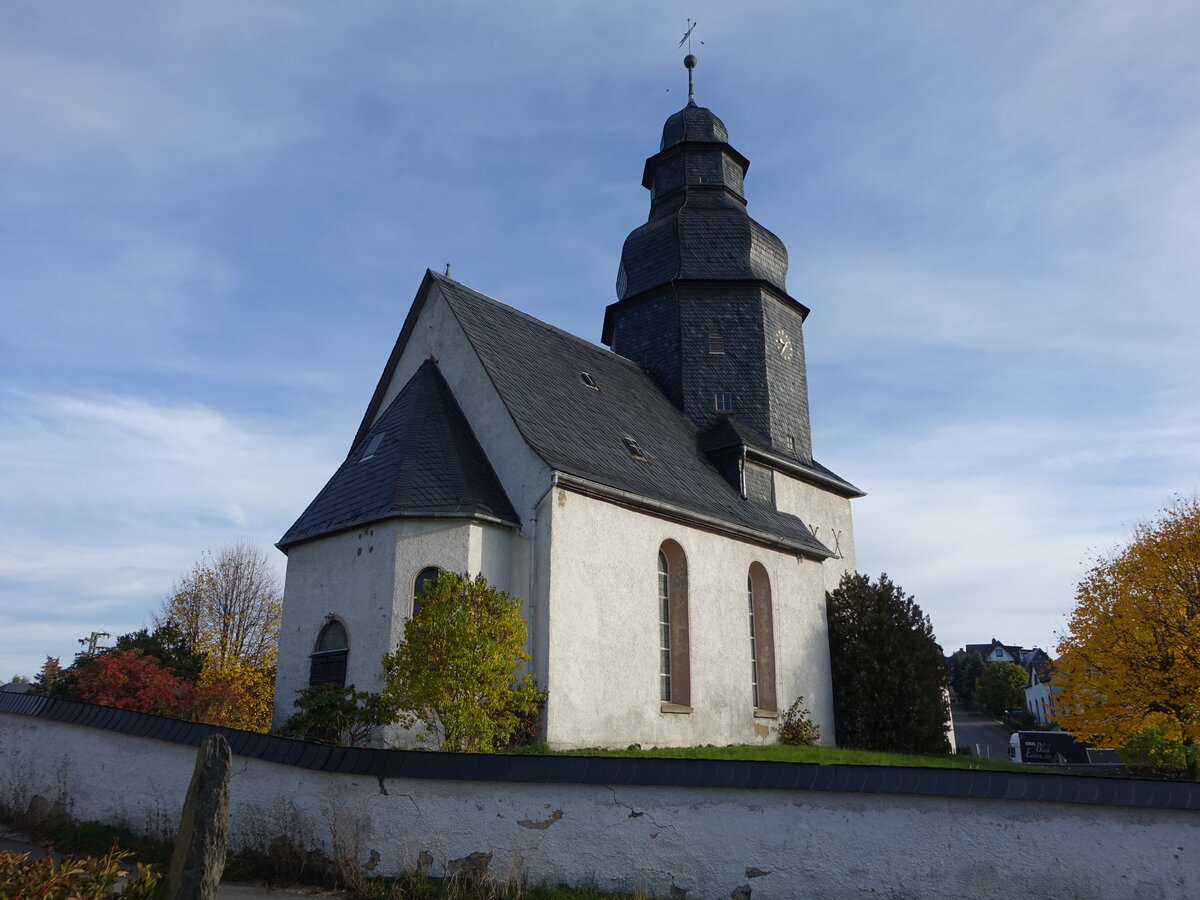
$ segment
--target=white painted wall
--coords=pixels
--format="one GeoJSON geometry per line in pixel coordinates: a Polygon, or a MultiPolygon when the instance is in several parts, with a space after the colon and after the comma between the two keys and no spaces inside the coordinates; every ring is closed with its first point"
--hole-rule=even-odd
{"type": "MultiPolygon", "coordinates": [[[[477,852],[492,854],[489,871],[496,878],[522,878],[531,883],[572,883],[616,891],[642,891],[649,896],[726,897],[744,885],[758,898],[878,896],[936,898],[1088,897],[1093,899],[1192,898],[1200,895],[1200,818],[1195,812],[1018,801],[991,801],[889,794],[387,779],[327,774],[235,756],[231,794],[231,842],[236,847],[262,834],[286,834],[329,853],[332,821],[364,863],[377,853],[376,875],[400,874],[428,853],[430,875],[444,875],[452,862],[477,852]]],[[[194,748],[0,712],[0,795],[19,808],[33,795],[64,800],[75,818],[126,822],[136,830],[161,834],[174,829],[195,761],[194,748]]]]}
{"type": "Polygon", "coordinates": [[[831,592],[837,588],[843,574],[856,572],[855,544],[850,500],[780,472],[774,472],[774,480],[776,509],[798,516],[824,545],[839,555],[837,559],[827,560],[823,567],[824,590],[831,592]]]}
{"type": "Polygon", "coordinates": [[[778,698],[782,710],[802,693],[826,744],[833,741],[832,706],[822,564],[671,522],[558,488],[552,493],[553,541],[550,571],[547,739],[553,747],[610,746],[684,746],[700,744],[762,743],[775,740],[773,720],[754,717],[750,676],[750,641],[745,579],[752,562],[765,566],[772,588],[778,698]],[[662,713],[659,696],[657,552],[668,538],[681,544],[688,561],[691,692],[691,714],[662,713]]]}
{"type": "MultiPolygon", "coordinates": [[[[289,554],[277,676],[274,721],[278,726],[294,712],[295,693],[308,684],[310,660],[316,640],[330,612],[346,626],[350,643],[346,682],[362,690],[379,691],[382,686],[382,658],[403,640],[416,575],[427,566],[485,576],[497,588],[522,596],[527,565],[526,542],[506,527],[459,518],[394,519],[298,545],[289,554]]],[[[389,729],[385,734],[389,745],[411,745],[411,735],[400,729],[389,729]]]]}
{"type": "Polygon", "coordinates": [[[1053,720],[1054,704],[1054,695],[1059,691],[1050,683],[1037,682],[1024,689],[1026,707],[1040,725],[1050,724],[1053,720]]]}

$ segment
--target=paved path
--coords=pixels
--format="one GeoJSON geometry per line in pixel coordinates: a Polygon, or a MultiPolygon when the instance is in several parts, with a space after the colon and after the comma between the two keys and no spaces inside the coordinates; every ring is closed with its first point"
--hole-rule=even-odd
{"type": "Polygon", "coordinates": [[[973,755],[994,760],[1007,760],[1007,753],[1011,731],[985,715],[954,705],[952,710],[955,738],[958,747],[969,747],[973,755]]]}

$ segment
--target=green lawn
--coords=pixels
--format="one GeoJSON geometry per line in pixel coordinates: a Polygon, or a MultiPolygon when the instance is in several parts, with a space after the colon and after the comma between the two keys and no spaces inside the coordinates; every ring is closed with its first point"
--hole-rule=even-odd
{"type": "MultiPolygon", "coordinates": [[[[566,751],[567,755],[745,760],[759,760],[825,764],[931,767],[999,771],[1032,772],[1048,770],[1033,766],[961,755],[911,755],[836,748],[793,746],[774,744],[641,749],[633,748],[621,750],[585,749],[566,751]]],[[[540,747],[538,752],[552,752],[540,747]]]]}

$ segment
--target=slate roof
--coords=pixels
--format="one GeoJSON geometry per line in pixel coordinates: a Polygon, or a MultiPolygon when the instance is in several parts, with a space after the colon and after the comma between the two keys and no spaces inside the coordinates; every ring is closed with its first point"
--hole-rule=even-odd
{"type": "Polygon", "coordinates": [[[717,424],[700,435],[699,444],[705,453],[717,454],[734,449],[746,448],[752,456],[757,456],[789,470],[800,477],[819,482],[850,498],[865,496],[864,492],[815,460],[805,461],[793,456],[784,455],[759,432],[740,421],[736,416],[730,415],[722,418],[717,424]]]}
{"type": "Polygon", "coordinates": [[[278,544],[281,548],[318,535],[396,516],[446,516],[481,517],[519,525],[519,519],[434,360],[424,362],[372,427],[355,442],[347,459],[278,544]]]}
{"type": "Polygon", "coordinates": [[[649,220],[630,234],[623,247],[617,282],[618,300],[627,300],[675,280],[764,281],[786,296],[787,253],[781,239],[747,215],[742,181],[750,163],[728,143],[727,127],[709,110],[691,103],[666,119],[659,152],[647,160],[642,183],[653,195],[649,220]]]}
{"type": "Polygon", "coordinates": [[[653,218],[630,233],[623,246],[617,285],[618,298],[624,300],[669,283],[674,279],[713,280],[757,280],[766,282],[785,294],[788,263],[786,248],[778,237],[749,216],[744,208],[693,205],[679,208],[653,218]]]}
{"type": "Polygon", "coordinates": [[[701,142],[728,143],[728,131],[723,122],[707,108],[700,107],[691,99],[686,107],[671,115],[665,122],[660,143],[660,151],[683,142],[701,142]]]}
{"type": "Polygon", "coordinates": [[[695,513],[740,528],[771,535],[790,547],[821,558],[833,555],[797,517],[746,500],[724,479],[699,446],[697,428],[636,364],[610,351],[569,334],[431,271],[426,280],[436,281],[526,442],[552,469],[621,492],[695,513]],[[629,438],[643,451],[644,460],[634,457],[625,439],[629,438]],[[586,372],[596,381],[597,389],[590,388],[580,376],[586,372]]]}

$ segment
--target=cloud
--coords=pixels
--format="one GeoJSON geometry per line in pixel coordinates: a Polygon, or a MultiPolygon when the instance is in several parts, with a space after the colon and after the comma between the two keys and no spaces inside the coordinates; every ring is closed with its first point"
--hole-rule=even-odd
{"type": "MultiPolygon", "coordinates": [[[[3,416],[11,425],[0,439],[0,482],[6,486],[0,501],[0,594],[5,628],[4,664],[25,672],[46,653],[67,653],[81,629],[120,633],[143,624],[178,576],[202,553],[244,537],[262,547],[273,543],[314,495],[337,464],[343,437],[296,431],[287,422],[241,419],[195,404],[152,403],[125,395],[80,397],[10,392],[3,396],[3,416]],[[54,647],[44,646],[49,633],[55,635],[54,647]]],[[[270,555],[281,573],[283,557],[272,550],[270,555]]]]}

